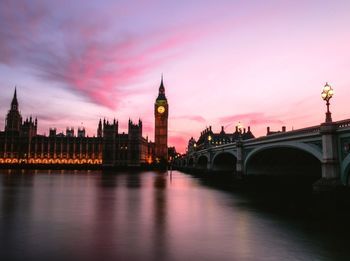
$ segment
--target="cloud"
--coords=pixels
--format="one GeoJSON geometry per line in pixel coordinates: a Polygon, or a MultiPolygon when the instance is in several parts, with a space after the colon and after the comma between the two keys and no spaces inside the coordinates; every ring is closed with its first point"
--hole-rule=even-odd
{"type": "Polygon", "coordinates": [[[267,116],[263,113],[259,112],[253,112],[255,113],[238,114],[219,118],[219,123],[223,125],[227,125],[224,127],[232,126],[230,125],[235,125],[239,122],[241,122],[249,126],[272,124],[276,123],[277,124],[284,124],[284,122],[283,121],[271,116],[267,116]]]}
{"type": "Polygon", "coordinates": [[[9,66],[22,66],[32,69],[40,79],[50,82],[57,82],[69,90],[81,95],[96,104],[102,105],[111,109],[115,109],[123,98],[129,94],[126,86],[135,82],[143,75],[179,53],[182,47],[198,37],[199,33],[191,29],[176,28],[166,31],[161,30],[145,33],[140,33],[116,30],[114,24],[119,22],[117,17],[105,17],[103,12],[94,11],[94,20],[88,20],[87,10],[75,13],[73,17],[68,13],[62,12],[63,6],[50,6],[36,1],[29,3],[5,0],[0,3],[0,62],[9,66]],[[60,12],[53,13],[55,9],[61,9],[60,12]]]}
{"type": "Polygon", "coordinates": [[[180,116],[172,117],[172,119],[177,120],[187,120],[194,121],[204,123],[207,121],[204,118],[204,117],[197,115],[183,115],[185,116],[180,116]]]}
{"type": "Polygon", "coordinates": [[[180,152],[184,152],[186,149],[187,144],[188,140],[188,138],[187,137],[177,136],[170,136],[168,140],[168,147],[175,146],[177,151],[180,152]]]}

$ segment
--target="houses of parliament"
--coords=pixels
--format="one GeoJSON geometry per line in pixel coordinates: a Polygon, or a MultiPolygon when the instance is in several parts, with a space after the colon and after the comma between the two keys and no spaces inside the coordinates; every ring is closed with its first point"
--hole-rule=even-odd
{"type": "Polygon", "coordinates": [[[77,134],[73,128],[67,128],[65,133],[57,133],[56,128],[50,128],[49,135],[42,135],[37,133],[38,125],[38,120],[31,117],[23,121],[19,108],[16,88],[15,90],[10,109],[6,116],[4,131],[0,131],[0,165],[24,164],[27,165],[97,165],[106,167],[131,166],[140,166],[168,160],[168,148],[167,144],[169,108],[162,79],[154,106],[155,126],[155,139],[152,143],[142,136],[142,122],[140,119],[136,124],[129,119],[128,128],[128,133],[119,133],[118,126],[118,121],[114,120],[111,122],[100,119],[97,125],[97,131],[96,136],[90,137],[87,136],[84,128],[78,128],[77,134]]]}

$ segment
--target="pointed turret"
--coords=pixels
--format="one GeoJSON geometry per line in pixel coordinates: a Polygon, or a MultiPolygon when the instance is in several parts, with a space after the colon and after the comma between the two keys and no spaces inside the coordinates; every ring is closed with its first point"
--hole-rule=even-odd
{"type": "Polygon", "coordinates": [[[15,133],[19,134],[22,124],[22,118],[18,109],[18,104],[16,88],[15,86],[14,96],[11,102],[11,107],[7,115],[6,120],[5,131],[9,133],[15,133]]]}
{"type": "Polygon", "coordinates": [[[159,89],[159,93],[157,99],[158,100],[167,100],[165,94],[165,90],[163,82],[163,74],[161,77],[161,81],[159,89]]]}
{"type": "Polygon", "coordinates": [[[225,135],[224,126],[221,126],[221,130],[220,135],[225,135]]]}
{"type": "Polygon", "coordinates": [[[97,130],[97,137],[102,137],[103,131],[102,126],[102,122],[101,118],[100,118],[97,130]]]}
{"type": "Polygon", "coordinates": [[[11,104],[11,109],[14,110],[18,110],[18,102],[17,97],[16,86],[15,89],[14,94],[11,104]]]}

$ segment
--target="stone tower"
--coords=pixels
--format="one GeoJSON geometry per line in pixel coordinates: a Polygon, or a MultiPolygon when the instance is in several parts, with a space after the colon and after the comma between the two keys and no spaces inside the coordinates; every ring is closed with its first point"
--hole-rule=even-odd
{"type": "Polygon", "coordinates": [[[157,161],[162,161],[167,160],[168,148],[167,144],[168,132],[168,121],[169,109],[167,99],[165,95],[165,90],[163,82],[163,77],[162,77],[160,86],[158,96],[155,102],[154,110],[155,120],[155,157],[157,161]]]}
{"type": "Polygon", "coordinates": [[[10,133],[19,133],[21,129],[22,121],[22,117],[19,111],[18,106],[17,96],[16,92],[16,88],[15,87],[14,95],[11,103],[11,107],[7,115],[6,119],[5,128],[5,132],[10,133]]]}

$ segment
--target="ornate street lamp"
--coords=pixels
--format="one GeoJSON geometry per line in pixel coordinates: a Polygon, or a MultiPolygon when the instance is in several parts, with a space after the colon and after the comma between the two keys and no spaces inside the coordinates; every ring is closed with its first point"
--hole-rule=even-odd
{"type": "Polygon", "coordinates": [[[330,102],[329,102],[332,97],[334,94],[334,92],[331,86],[326,82],[325,87],[324,85],[323,90],[321,94],[322,99],[326,101],[326,103],[327,109],[325,122],[328,123],[332,122],[331,113],[329,109],[330,102]]]}

